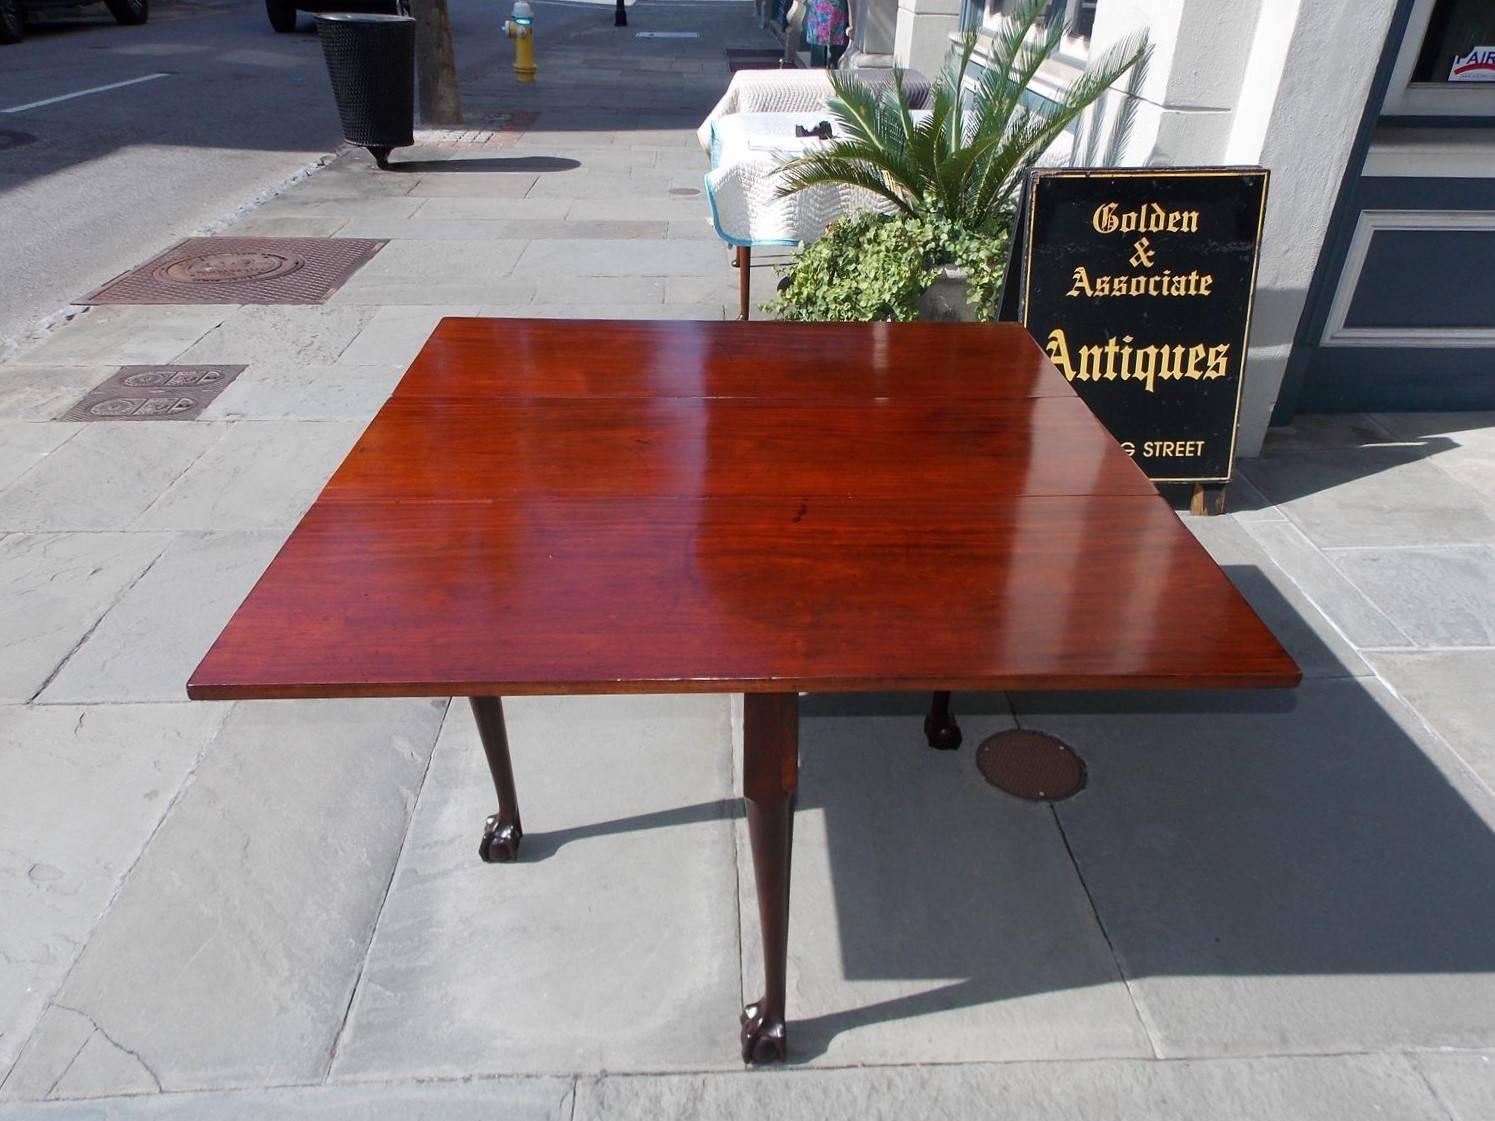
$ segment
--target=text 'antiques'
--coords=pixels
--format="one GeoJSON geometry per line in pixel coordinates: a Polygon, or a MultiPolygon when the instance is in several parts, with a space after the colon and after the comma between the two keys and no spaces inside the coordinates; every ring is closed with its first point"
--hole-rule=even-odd
{"type": "Polygon", "coordinates": [[[1029,184],[1023,268],[1023,321],[1091,409],[1155,481],[1223,482],[1229,479],[1267,179],[1265,169],[1151,169],[1135,171],[1035,171],[1029,184]]]}

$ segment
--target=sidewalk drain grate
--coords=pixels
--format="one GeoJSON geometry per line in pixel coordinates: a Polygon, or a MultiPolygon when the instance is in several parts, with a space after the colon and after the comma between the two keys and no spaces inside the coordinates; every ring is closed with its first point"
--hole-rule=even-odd
{"type": "Polygon", "coordinates": [[[217,238],[191,238],[75,302],[81,304],[315,304],[324,302],[387,243],[382,240],[327,238],[217,238]]]}
{"type": "Polygon", "coordinates": [[[132,365],[122,367],[113,375],[90,391],[58,419],[68,421],[129,421],[194,419],[246,367],[242,365],[214,365],[170,366],[132,365]]]}
{"type": "Polygon", "coordinates": [[[1053,736],[1028,730],[1013,730],[994,734],[982,742],[976,753],[977,767],[989,783],[1017,797],[1032,801],[1055,802],[1071,797],[1086,786],[1087,774],[1083,760],[1068,746],[1053,736]]]}

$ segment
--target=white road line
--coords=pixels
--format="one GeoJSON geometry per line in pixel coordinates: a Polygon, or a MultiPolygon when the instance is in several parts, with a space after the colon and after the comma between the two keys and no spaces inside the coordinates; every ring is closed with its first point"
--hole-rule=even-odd
{"type": "Polygon", "coordinates": [[[24,104],[0,109],[0,113],[13,114],[47,106],[85,96],[138,84],[169,76],[169,74],[163,72],[82,90],[24,104]]]}

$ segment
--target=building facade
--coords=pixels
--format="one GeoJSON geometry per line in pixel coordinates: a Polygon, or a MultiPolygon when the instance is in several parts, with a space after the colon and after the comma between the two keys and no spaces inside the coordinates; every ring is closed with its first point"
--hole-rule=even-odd
{"type": "MultiPolygon", "coordinates": [[[[1051,0],[1050,18],[1064,22],[1064,50],[1036,85],[1063,86],[1092,53],[1145,28],[1155,49],[1137,96],[1140,105],[1120,163],[1132,166],[1262,165],[1272,173],[1241,411],[1240,454],[1255,455],[1269,424],[1286,423],[1298,412],[1495,409],[1495,188],[1495,0],[1051,0]]],[[[900,65],[933,73],[958,31],[994,27],[1015,0],[895,0],[857,0],[859,46],[866,55],[887,54],[900,65]]]]}

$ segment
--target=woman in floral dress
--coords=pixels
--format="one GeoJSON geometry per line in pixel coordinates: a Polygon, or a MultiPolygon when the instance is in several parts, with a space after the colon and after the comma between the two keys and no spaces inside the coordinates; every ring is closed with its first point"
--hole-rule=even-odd
{"type": "Polygon", "coordinates": [[[805,41],[811,46],[811,66],[835,68],[847,48],[849,18],[848,0],[808,0],[803,32],[805,41]]]}

